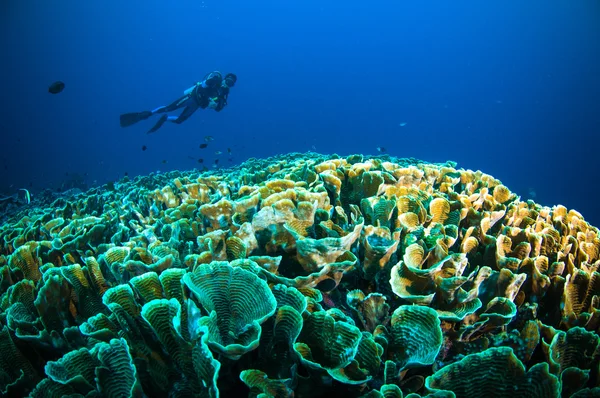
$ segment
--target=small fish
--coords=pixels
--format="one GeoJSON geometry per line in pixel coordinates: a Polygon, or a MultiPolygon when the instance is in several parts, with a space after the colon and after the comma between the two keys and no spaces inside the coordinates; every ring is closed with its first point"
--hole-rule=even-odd
{"type": "Polygon", "coordinates": [[[400,125],[398,126],[403,127],[407,125],[407,123],[406,122],[402,122],[398,124],[400,125]]]}
{"type": "Polygon", "coordinates": [[[215,155],[219,155],[223,153],[220,151],[215,151],[215,155]]]}
{"type": "Polygon", "coordinates": [[[204,161],[204,159],[203,158],[199,158],[197,161],[199,162],[197,163],[203,163],[204,161]]]}
{"type": "Polygon", "coordinates": [[[386,152],[386,148],[384,147],[377,147],[378,152],[384,153],[386,152]]]}
{"type": "Polygon", "coordinates": [[[233,162],[233,159],[232,158],[228,158],[229,163],[230,162],[233,162]]]}
{"type": "Polygon", "coordinates": [[[219,163],[219,159],[215,159],[214,162],[216,164],[218,164],[219,163]]]}
{"type": "Polygon", "coordinates": [[[162,160],[162,164],[167,164],[167,160],[162,160]]]}
{"type": "Polygon", "coordinates": [[[65,83],[61,81],[56,81],[49,86],[48,91],[49,93],[53,94],[57,94],[61,92],[62,92],[65,87],[65,83]]]}
{"type": "Polygon", "coordinates": [[[215,139],[211,136],[205,136],[204,139],[207,142],[213,141],[215,139]]]}
{"type": "Polygon", "coordinates": [[[200,144],[199,147],[200,149],[204,149],[207,148],[208,144],[202,143],[204,144],[200,144]]]}
{"type": "Polygon", "coordinates": [[[196,158],[190,155],[188,155],[187,158],[193,160],[197,159],[196,158]]]}
{"type": "Polygon", "coordinates": [[[145,145],[143,145],[141,149],[143,150],[141,151],[146,151],[147,150],[147,146],[145,145]]]}
{"type": "Polygon", "coordinates": [[[531,199],[535,199],[537,195],[536,191],[532,188],[529,188],[528,190],[528,194],[531,199]]]}
{"type": "Polygon", "coordinates": [[[128,173],[127,170],[124,174],[124,176],[128,176],[128,173]]]}
{"type": "Polygon", "coordinates": [[[228,147],[227,150],[228,154],[231,154],[232,150],[231,152],[231,148],[228,147]]]}
{"type": "MultiPolygon", "coordinates": [[[[29,204],[31,201],[31,197],[30,192],[26,189],[20,189],[20,191],[24,191],[25,192],[25,196],[27,204],[29,204]]],[[[30,181],[30,186],[31,188],[32,184],[30,181]]]]}

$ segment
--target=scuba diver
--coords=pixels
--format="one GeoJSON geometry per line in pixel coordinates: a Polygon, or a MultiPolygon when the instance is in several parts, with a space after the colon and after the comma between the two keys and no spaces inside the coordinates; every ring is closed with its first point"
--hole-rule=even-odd
{"type": "Polygon", "coordinates": [[[180,124],[186,120],[199,108],[205,109],[208,108],[219,112],[226,106],[230,88],[235,85],[237,78],[235,74],[229,73],[223,78],[220,72],[215,71],[206,75],[203,81],[197,83],[193,86],[184,91],[184,95],[169,105],[165,106],[161,106],[151,111],[138,112],[122,114],[120,117],[120,123],[121,127],[128,127],[142,120],[146,120],[154,114],[171,112],[181,108],[185,108],[179,116],[163,114],[157,122],[147,133],[154,133],[167,121],[180,124]]]}

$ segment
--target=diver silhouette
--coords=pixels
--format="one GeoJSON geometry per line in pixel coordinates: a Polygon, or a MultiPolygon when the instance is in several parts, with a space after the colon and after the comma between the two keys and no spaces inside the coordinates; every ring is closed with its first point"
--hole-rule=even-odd
{"type": "Polygon", "coordinates": [[[230,90],[235,84],[237,80],[237,76],[233,73],[229,73],[223,78],[219,71],[215,71],[206,75],[204,79],[193,86],[184,91],[184,95],[169,105],[165,106],[161,106],[151,111],[135,112],[120,115],[120,123],[121,127],[128,127],[142,120],[145,120],[155,114],[163,114],[157,122],[147,133],[154,133],[167,121],[180,124],[186,120],[199,108],[204,109],[208,108],[220,112],[227,104],[227,100],[230,90]],[[165,114],[174,111],[183,107],[184,109],[179,116],[165,114]]]}

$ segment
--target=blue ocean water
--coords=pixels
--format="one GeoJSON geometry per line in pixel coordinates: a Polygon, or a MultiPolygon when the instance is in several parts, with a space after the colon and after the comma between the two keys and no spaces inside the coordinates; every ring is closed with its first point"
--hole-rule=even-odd
{"type": "Polygon", "coordinates": [[[11,195],[26,187],[34,195],[44,188],[63,189],[72,186],[91,186],[151,172],[200,167],[199,157],[210,167],[218,156],[220,167],[236,164],[250,157],[264,157],[287,152],[354,153],[376,154],[379,146],[393,156],[419,158],[430,162],[455,160],[459,167],[483,171],[499,179],[513,191],[544,205],[562,204],[580,211],[590,223],[600,227],[598,160],[600,124],[600,2],[593,0],[566,1],[516,0],[497,2],[467,1],[246,1],[180,0],[169,2],[150,0],[88,2],[69,0],[54,2],[6,0],[0,4],[0,27],[2,92],[0,107],[0,195],[11,195]],[[182,125],[167,124],[154,135],[145,134],[157,117],[124,129],[119,126],[120,113],[149,110],[177,99],[183,91],[212,70],[237,73],[238,80],[222,113],[201,109],[182,125]],[[57,80],[65,81],[65,91],[56,95],[48,94],[48,85],[57,80]],[[198,148],[207,134],[215,138],[206,149],[198,148]]]}

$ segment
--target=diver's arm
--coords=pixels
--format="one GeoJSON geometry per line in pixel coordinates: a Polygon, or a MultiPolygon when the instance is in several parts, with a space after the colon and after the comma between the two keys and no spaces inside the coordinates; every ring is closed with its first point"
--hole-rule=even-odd
{"type": "Polygon", "coordinates": [[[217,102],[216,107],[214,108],[216,112],[220,112],[227,104],[227,95],[223,96],[219,96],[217,102]]]}
{"type": "Polygon", "coordinates": [[[216,102],[216,106],[214,107],[215,111],[220,112],[227,104],[227,100],[229,92],[229,88],[225,86],[221,86],[219,90],[218,95],[216,102]]]}

